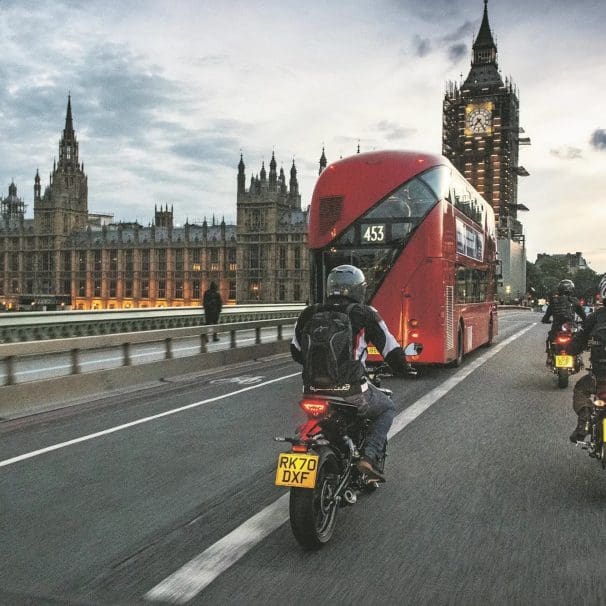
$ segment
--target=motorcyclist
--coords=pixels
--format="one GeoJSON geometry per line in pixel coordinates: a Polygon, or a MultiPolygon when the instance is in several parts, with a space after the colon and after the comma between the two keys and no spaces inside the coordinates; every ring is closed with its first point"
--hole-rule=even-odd
{"type": "MultiPolygon", "coordinates": [[[[592,346],[590,351],[591,371],[580,379],[575,384],[573,395],[573,408],[578,417],[577,425],[570,437],[571,442],[582,441],[589,432],[589,420],[592,409],[591,394],[595,394],[597,386],[602,386],[606,391],[606,362],[603,344],[599,346],[592,346]]],[[[582,328],[574,337],[566,349],[568,354],[577,355],[587,348],[593,333],[598,326],[602,325],[606,326],[606,308],[604,304],[606,297],[606,275],[603,276],[598,285],[598,292],[601,296],[603,305],[587,316],[582,328]]]]}
{"type": "Polygon", "coordinates": [[[546,344],[546,351],[549,357],[551,343],[564,322],[569,321],[574,321],[576,313],[584,322],[586,316],[585,312],[578,300],[574,295],[574,290],[575,286],[572,280],[564,279],[559,282],[556,293],[551,300],[542,319],[542,323],[549,324],[553,316],[552,325],[548,333],[546,344]]]}
{"type": "MultiPolygon", "coordinates": [[[[354,342],[352,354],[359,372],[355,373],[350,392],[343,397],[347,400],[358,405],[359,413],[371,420],[363,454],[357,464],[359,470],[370,479],[384,481],[384,476],[380,468],[388,433],[395,415],[394,402],[367,379],[365,374],[368,340],[375,346],[396,374],[402,375],[408,372],[410,368],[406,361],[403,351],[376,309],[364,303],[367,285],[364,273],[357,267],[350,265],[340,265],[332,270],[327,277],[326,292],[326,303],[320,306],[311,305],[305,308],[298,318],[295,328],[295,333],[291,343],[291,355],[295,361],[304,364],[304,353],[302,347],[303,328],[317,311],[337,311],[347,313],[351,323],[354,342]]],[[[310,386],[304,386],[304,390],[308,390],[310,386]]]]}

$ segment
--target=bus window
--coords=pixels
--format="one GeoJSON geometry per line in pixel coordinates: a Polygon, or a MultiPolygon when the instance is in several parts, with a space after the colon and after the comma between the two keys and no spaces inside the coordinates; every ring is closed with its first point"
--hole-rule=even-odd
{"type": "Polygon", "coordinates": [[[449,192],[451,176],[451,172],[449,168],[445,166],[439,166],[424,173],[419,177],[424,183],[430,187],[437,199],[441,200],[449,198],[449,192]]]}

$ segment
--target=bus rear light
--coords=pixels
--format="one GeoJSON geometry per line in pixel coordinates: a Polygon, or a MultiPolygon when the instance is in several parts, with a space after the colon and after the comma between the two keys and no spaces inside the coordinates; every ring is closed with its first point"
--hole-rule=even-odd
{"type": "Polygon", "coordinates": [[[419,326],[419,322],[415,319],[410,319],[409,321],[409,325],[411,328],[415,328],[419,326]]]}
{"type": "Polygon", "coordinates": [[[329,407],[327,401],[314,399],[304,399],[300,401],[300,406],[306,414],[310,416],[315,417],[323,415],[327,412],[329,407]]]}
{"type": "Polygon", "coordinates": [[[420,334],[419,331],[413,331],[410,333],[410,337],[413,339],[418,339],[420,334]]]}

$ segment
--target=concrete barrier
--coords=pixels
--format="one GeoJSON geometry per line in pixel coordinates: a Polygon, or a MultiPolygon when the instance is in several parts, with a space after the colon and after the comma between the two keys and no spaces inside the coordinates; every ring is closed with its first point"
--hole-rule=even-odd
{"type": "Polygon", "coordinates": [[[92,401],[136,387],[147,388],[164,379],[195,373],[202,373],[206,370],[289,352],[289,340],[283,340],[179,358],[175,358],[139,365],[99,371],[0,387],[0,420],[12,419],[92,401]]]}

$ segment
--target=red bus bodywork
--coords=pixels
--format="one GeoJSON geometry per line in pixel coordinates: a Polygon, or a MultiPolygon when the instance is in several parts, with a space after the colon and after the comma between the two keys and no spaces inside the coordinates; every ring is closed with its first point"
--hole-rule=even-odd
{"type": "MultiPolygon", "coordinates": [[[[355,155],[329,165],[321,174],[314,189],[309,215],[308,243],[312,253],[312,297],[314,301],[323,301],[326,276],[331,268],[344,262],[358,266],[365,272],[369,285],[367,302],[378,310],[392,332],[403,346],[410,342],[421,342],[424,347],[422,354],[414,359],[415,363],[431,364],[459,363],[463,354],[492,341],[498,330],[495,296],[496,244],[493,210],[445,157],[438,155],[400,151],[380,151],[355,155]]],[[[378,352],[369,347],[369,361],[379,360],[378,352]]]]}

